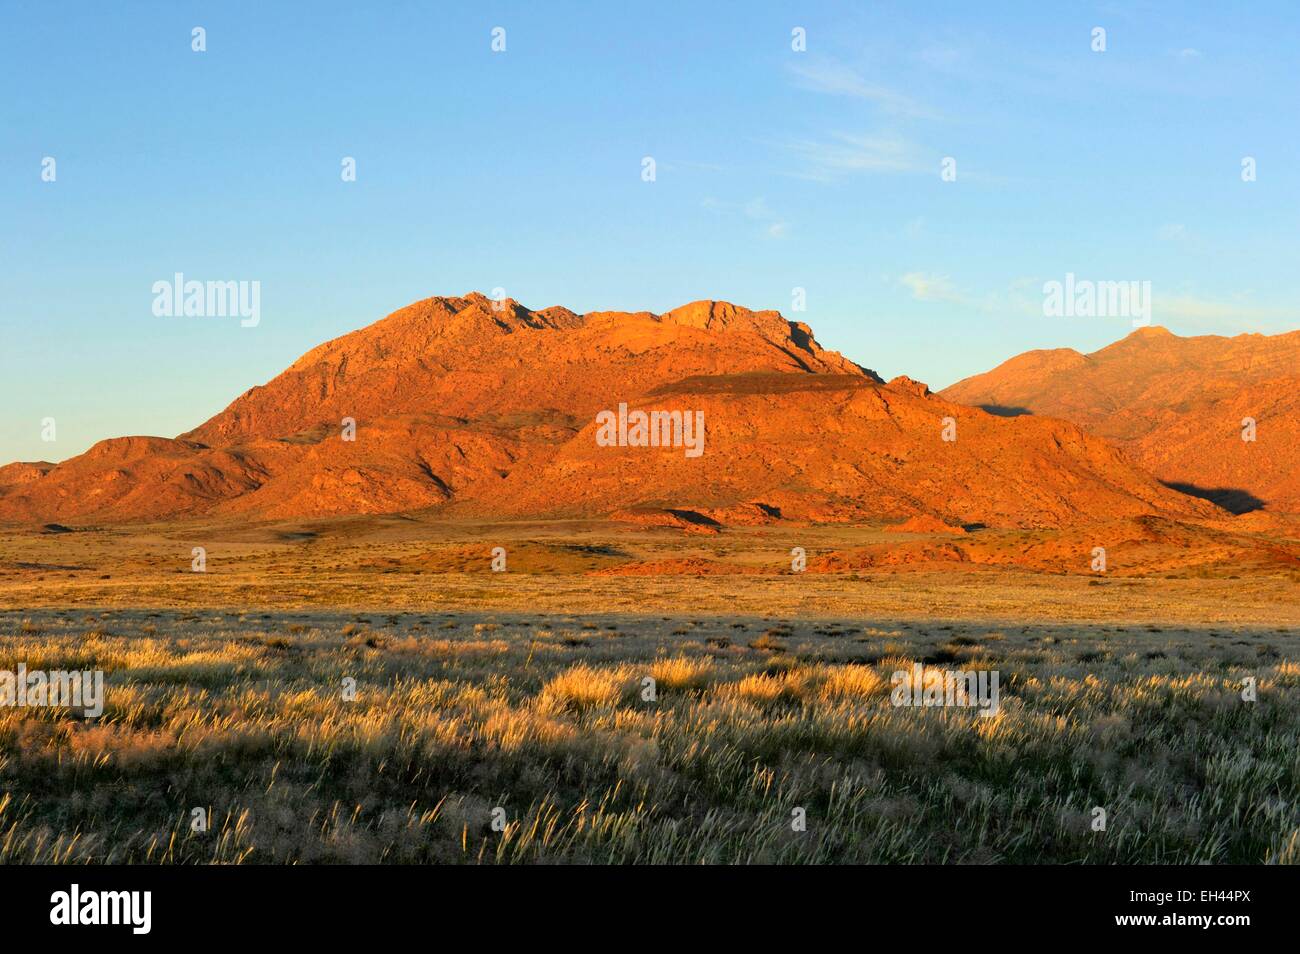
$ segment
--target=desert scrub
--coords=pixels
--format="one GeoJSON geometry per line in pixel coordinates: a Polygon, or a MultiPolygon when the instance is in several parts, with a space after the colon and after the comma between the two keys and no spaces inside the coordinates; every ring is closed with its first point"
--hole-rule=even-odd
{"type": "Polygon", "coordinates": [[[1300,861],[1300,762],[1300,647],[1291,631],[1222,624],[1202,630],[1165,626],[917,624],[890,620],[785,622],[771,629],[782,649],[721,638],[733,620],[594,615],[589,624],[562,617],[464,616],[451,629],[427,614],[328,612],[261,614],[118,609],[93,613],[27,609],[0,615],[0,668],[100,668],[106,673],[105,711],[92,723],[60,708],[0,708],[0,862],[196,863],[871,862],[1251,863],[1300,861]],[[946,651],[955,661],[933,665],[998,669],[1003,693],[995,718],[966,709],[895,707],[890,702],[891,675],[946,651]],[[190,830],[196,806],[211,813],[208,833],[190,830]],[[1108,810],[1106,833],[1090,830],[1093,807],[1108,810]],[[808,831],[790,830],[793,807],[807,810],[808,831]],[[496,807],[505,811],[505,831],[490,825],[496,807]],[[1246,678],[1254,678],[1255,702],[1242,699],[1246,678]]]}
{"type": "Polygon", "coordinates": [[[614,706],[633,696],[637,685],[636,675],[623,668],[609,670],[579,664],[551,678],[543,688],[539,698],[541,706],[552,709],[584,711],[588,709],[614,706]]]}
{"type": "Polygon", "coordinates": [[[677,657],[675,658],[655,661],[649,668],[649,674],[656,682],[657,689],[674,690],[701,690],[708,686],[713,679],[714,663],[710,658],[695,658],[677,657]]]}

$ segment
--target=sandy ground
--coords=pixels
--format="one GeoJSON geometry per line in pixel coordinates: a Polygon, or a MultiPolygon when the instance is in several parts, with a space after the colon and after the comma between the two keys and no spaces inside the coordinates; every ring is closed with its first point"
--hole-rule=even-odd
{"type": "Polygon", "coordinates": [[[1300,624],[1300,580],[1294,570],[1224,566],[1135,575],[1129,566],[1104,574],[1087,573],[1084,554],[1080,572],[1059,573],[935,562],[841,573],[791,571],[791,548],[802,547],[811,566],[822,553],[901,540],[876,528],[802,527],[743,528],[704,538],[675,531],[628,531],[597,525],[437,525],[397,516],[269,526],[200,525],[42,533],[28,529],[0,531],[0,608],[69,607],[180,607],[303,610],[315,607],[358,610],[695,615],[837,619],[959,620],[987,622],[1048,621],[1258,625],[1300,624]],[[670,570],[649,575],[606,575],[644,562],[670,570]],[[506,572],[491,571],[493,548],[506,551],[506,572]],[[204,549],[205,572],[193,572],[194,547],[204,549]],[[710,572],[690,571],[698,563],[710,572]]]}
{"type": "MultiPolygon", "coordinates": [[[[804,547],[810,568],[823,554],[915,544],[942,552],[943,539],[884,533],[881,528],[759,526],[707,535],[593,525],[448,525],[388,516],[288,524],[0,531],[0,670],[102,670],[106,711],[89,722],[68,707],[0,707],[0,862],[258,863],[315,862],[905,862],[1253,863],[1300,860],[1294,749],[1300,687],[1300,584],[1287,564],[1240,566],[1176,546],[1157,553],[1162,571],[1122,564],[1117,573],[1045,572],[933,561],[839,572],[791,572],[791,548],[804,547]],[[916,666],[999,674],[1003,697],[994,719],[967,708],[898,707],[890,697],[893,677],[916,666]],[[493,548],[506,550],[506,571],[492,571],[493,548]],[[192,827],[196,809],[211,819],[207,831],[192,827]],[[657,698],[642,697],[646,677],[657,680],[657,698]],[[1105,833],[1093,828],[1098,807],[1108,813],[1105,833]],[[204,548],[204,571],[193,571],[194,547],[204,548]]],[[[1071,541],[1028,532],[993,537],[1005,553],[1049,545],[1072,559],[1071,541]]]]}

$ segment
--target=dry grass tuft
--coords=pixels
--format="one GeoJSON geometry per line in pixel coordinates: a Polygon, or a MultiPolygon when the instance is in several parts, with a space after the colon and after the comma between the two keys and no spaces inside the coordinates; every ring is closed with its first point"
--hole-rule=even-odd
{"type": "Polygon", "coordinates": [[[747,863],[1085,862],[1111,864],[1296,862],[1299,789],[1294,740],[1300,735],[1300,673],[1287,632],[1275,627],[1220,626],[1213,630],[1060,624],[1013,627],[881,620],[847,639],[842,622],[801,620],[770,627],[784,651],[753,651],[741,639],[722,647],[730,620],[613,616],[577,623],[571,616],[443,620],[427,614],[175,612],[100,609],[94,614],[53,610],[0,611],[0,669],[103,669],[107,684],[104,715],[92,722],[62,708],[0,707],[0,863],[503,863],[536,862],[747,863]],[[946,656],[926,670],[992,668],[1001,674],[1000,710],[990,719],[968,708],[893,706],[891,673],[946,656]],[[790,805],[807,806],[810,837],[789,838],[790,805]],[[210,808],[213,827],[202,837],[188,828],[193,806],[210,808]],[[1093,805],[1106,805],[1111,825],[1103,838],[1086,824],[1093,805]],[[505,832],[488,824],[495,806],[508,809],[505,832]],[[1241,699],[1245,678],[1257,679],[1257,701],[1241,699]],[[646,699],[647,676],[660,691],[646,699]]]}

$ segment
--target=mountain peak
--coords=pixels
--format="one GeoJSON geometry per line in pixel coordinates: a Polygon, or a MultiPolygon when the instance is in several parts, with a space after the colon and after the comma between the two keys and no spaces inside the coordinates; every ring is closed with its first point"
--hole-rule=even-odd
{"type": "Polygon", "coordinates": [[[725,328],[737,323],[743,323],[757,315],[775,315],[775,312],[754,312],[726,301],[698,300],[683,305],[669,311],[660,316],[661,321],[702,329],[725,328]]]}
{"type": "Polygon", "coordinates": [[[557,410],[580,417],[657,387],[692,376],[760,372],[871,375],[848,359],[820,347],[806,326],[787,321],[776,311],[753,311],[726,301],[696,301],[657,316],[649,312],[575,312],[561,306],[533,310],[510,298],[492,298],[473,290],[464,296],[437,296],[416,301],[367,326],[315,347],[268,384],[249,390],[224,411],[184,436],[219,446],[240,439],[284,439],[350,418],[436,413],[466,419],[557,410]]]}
{"type": "Polygon", "coordinates": [[[515,301],[471,292],[461,297],[428,297],[310,351],[266,384],[250,389],[206,423],[175,440],[133,437],[107,441],[51,469],[21,465],[0,472],[0,520],[116,520],[208,515],[270,519],[442,509],[454,517],[594,517],[645,506],[713,514],[755,504],[798,520],[903,519],[923,509],[953,524],[1055,525],[1083,514],[1196,516],[1213,508],[1162,487],[1105,444],[1060,421],[1027,419],[1013,423],[931,398],[924,383],[900,376],[885,388],[877,375],[817,344],[808,325],[715,299],[691,302],[662,314],[530,309],[515,301]],[[685,432],[657,430],[659,444],[601,443],[600,418],[627,409],[706,423],[693,446],[685,432]],[[943,415],[966,417],[960,444],[937,442],[943,415]],[[917,487],[945,488],[943,506],[918,504],[917,487]]]}
{"type": "Polygon", "coordinates": [[[969,378],[944,391],[943,397],[961,403],[1069,420],[1094,434],[1116,442],[1167,485],[1240,511],[1265,507],[1283,512],[1300,510],[1300,473],[1294,465],[1294,448],[1300,436],[1300,334],[1182,337],[1159,325],[1134,329],[1123,338],[1088,355],[1046,362],[1038,351],[1010,359],[989,372],[969,378]],[[1258,418],[1269,434],[1256,442],[1242,440],[1242,422],[1258,418]]]}
{"type": "Polygon", "coordinates": [[[1149,325],[1137,328],[1128,335],[1126,339],[1175,339],[1180,337],[1164,326],[1156,325],[1149,325]]]}

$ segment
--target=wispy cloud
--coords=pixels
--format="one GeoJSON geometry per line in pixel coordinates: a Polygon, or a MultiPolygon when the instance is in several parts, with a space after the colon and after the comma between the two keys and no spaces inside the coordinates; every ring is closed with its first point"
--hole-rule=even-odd
{"type": "Polygon", "coordinates": [[[1190,294],[1176,295],[1162,295],[1157,293],[1153,299],[1153,321],[1159,323],[1176,322],[1180,325],[1207,330],[1250,332],[1294,326],[1298,309],[1260,304],[1252,299],[1250,293],[1242,293],[1226,299],[1215,299],[1190,294]]]}
{"type": "Polygon", "coordinates": [[[950,279],[946,276],[916,272],[909,272],[899,277],[899,282],[910,290],[913,298],[922,301],[938,301],[959,304],[971,304],[967,297],[959,293],[952,285],[950,279]]]}
{"type": "Polygon", "coordinates": [[[859,99],[874,103],[892,115],[933,119],[940,118],[933,110],[898,91],[870,81],[857,71],[843,63],[827,58],[817,58],[797,61],[788,66],[797,87],[810,91],[859,99]]]}
{"type": "Polygon", "coordinates": [[[823,181],[849,174],[907,173],[920,171],[927,166],[917,145],[901,137],[893,135],[857,135],[842,133],[832,133],[829,138],[820,140],[802,139],[785,143],[783,147],[802,161],[805,166],[799,176],[823,181]]]}
{"type": "MultiPolygon", "coordinates": [[[[1252,292],[1243,292],[1221,297],[1210,297],[1191,293],[1163,294],[1157,288],[1152,298],[1152,323],[1200,333],[1234,334],[1244,332],[1263,332],[1274,333],[1295,328],[1297,320],[1297,308],[1264,304],[1255,300],[1252,292]]],[[[1010,282],[1006,295],[991,295],[985,304],[987,310],[996,313],[1017,315],[1037,319],[1042,317],[1044,279],[1040,277],[1019,277],[1010,282]]],[[[946,287],[940,284],[926,290],[933,296],[946,287]]],[[[973,306],[978,302],[965,301],[973,306]]]]}
{"type": "Polygon", "coordinates": [[[761,226],[761,234],[768,238],[779,239],[785,237],[789,229],[789,224],[768,206],[764,197],[757,197],[742,203],[725,202],[712,197],[706,197],[701,204],[705,209],[725,214],[739,215],[761,226]]]}

